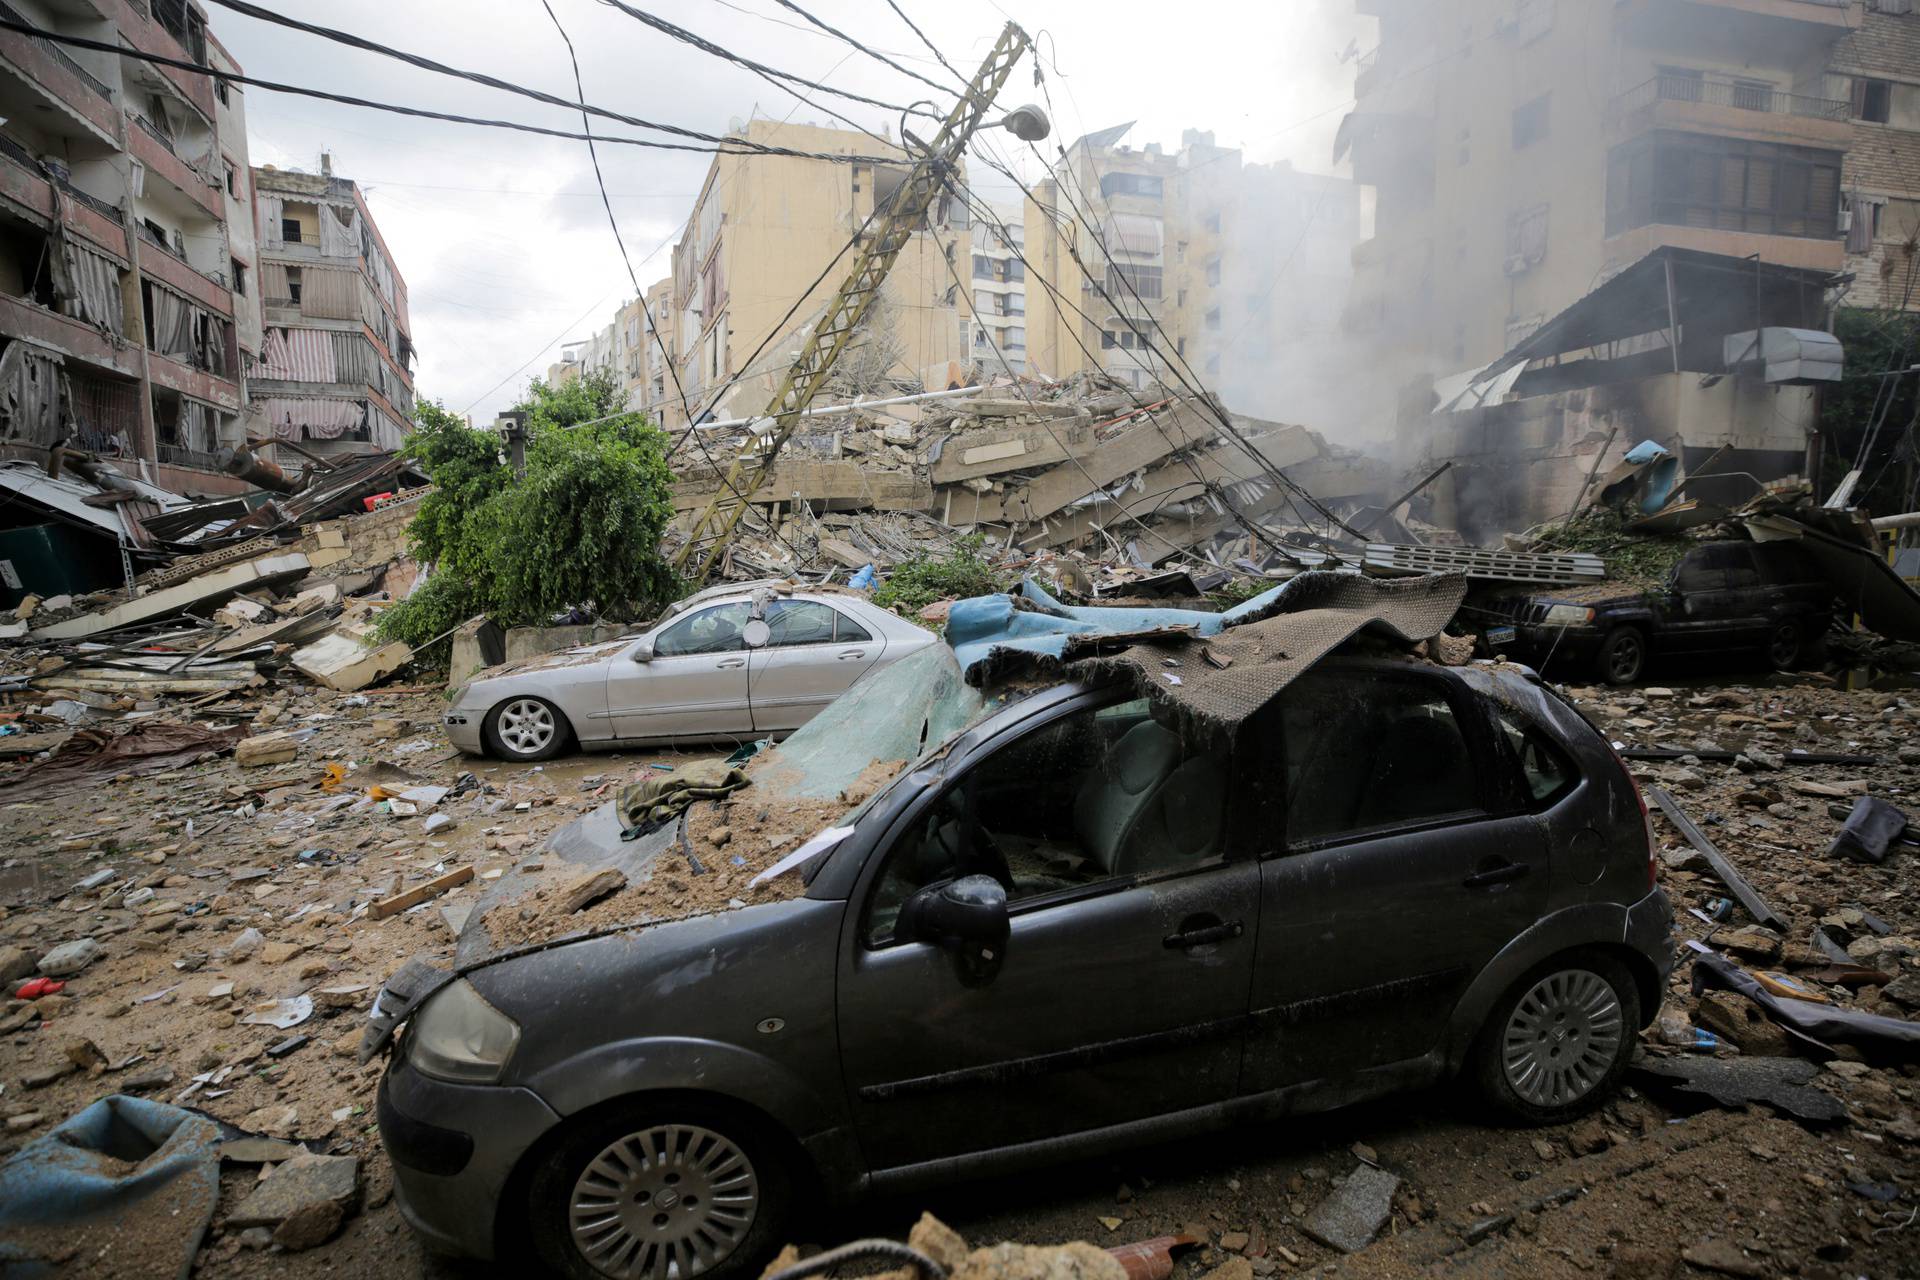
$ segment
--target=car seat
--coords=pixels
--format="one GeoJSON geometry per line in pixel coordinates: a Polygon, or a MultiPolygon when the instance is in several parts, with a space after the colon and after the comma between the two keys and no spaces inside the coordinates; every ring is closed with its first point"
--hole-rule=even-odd
{"type": "Polygon", "coordinates": [[[1086,855],[1110,875],[1133,875],[1187,865],[1213,855],[1221,844],[1225,795],[1224,774],[1213,758],[1201,754],[1186,760],[1179,736],[1149,719],[1131,728],[1084,777],[1074,803],[1074,824],[1086,855]]]}

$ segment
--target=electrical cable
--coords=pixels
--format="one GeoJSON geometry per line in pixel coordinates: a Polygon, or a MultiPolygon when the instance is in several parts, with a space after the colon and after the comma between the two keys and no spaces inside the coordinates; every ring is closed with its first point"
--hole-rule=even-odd
{"type": "MultiPolygon", "coordinates": [[[[648,326],[672,377],[685,414],[692,413],[676,369],[666,352],[647,306],[645,291],[640,285],[631,259],[628,254],[606,191],[602,172],[586,111],[582,108],[583,127],[588,133],[587,143],[595,177],[600,189],[609,224],[640,306],[647,314],[648,326]]],[[[573,42],[555,13],[549,0],[540,0],[567,48],[578,94],[584,100],[584,86],[573,42]]],[[[719,468],[703,440],[696,433],[693,437],[696,446],[723,486],[745,505],[746,499],[719,468]]],[[[777,526],[769,521],[769,533],[800,561],[805,559],[781,534],[777,526]]]]}
{"type": "Polygon", "coordinates": [[[767,78],[784,80],[849,100],[898,112],[905,112],[911,108],[843,90],[748,59],[669,21],[636,8],[622,0],[599,0],[603,4],[615,9],[665,35],[767,78]]]}
{"type": "Polygon", "coordinates": [[[886,55],[873,49],[816,17],[791,0],[775,0],[783,7],[870,57],[917,81],[939,92],[952,95],[954,91],[902,65],[886,55]]]}
{"type": "Polygon", "coordinates": [[[623,123],[701,141],[719,143],[733,140],[728,137],[638,118],[580,101],[572,102],[558,96],[479,72],[464,70],[343,31],[300,20],[243,0],[211,0],[213,2],[243,15],[399,61],[437,74],[466,80],[550,105],[559,106],[623,123]]]}
{"type": "MultiPolygon", "coordinates": [[[[0,15],[0,29],[32,36],[57,44],[99,52],[204,76],[222,82],[418,118],[528,133],[577,141],[588,140],[585,134],[514,121],[462,115],[374,100],[244,75],[115,44],[51,31],[0,15]]],[[[595,136],[602,142],[660,150],[710,154],[775,155],[853,164],[898,163],[898,156],[881,157],[810,152],[750,143],[743,139],[726,137],[713,146],[602,134],[595,136]]],[[[581,108],[581,104],[560,102],[571,109],[581,108]]]]}
{"type": "MultiPolygon", "coordinates": [[[[897,0],[887,0],[888,5],[948,72],[955,76],[963,86],[971,84],[966,77],[961,73],[948,61],[940,50],[901,7],[897,0]]],[[[1038,59],[1037,50],[1034,57],[1038,59]]]]}

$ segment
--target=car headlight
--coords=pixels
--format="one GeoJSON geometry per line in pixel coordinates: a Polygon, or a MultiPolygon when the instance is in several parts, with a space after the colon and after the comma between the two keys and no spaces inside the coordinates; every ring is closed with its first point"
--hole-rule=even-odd
{"type": "Polygon", "coordinates": [[[454,1082],[485,1083],[498,1079],[521,1035],[517,1024],[486,1002],[469,982],[459,978],[433,995],[413,1018],[407,1039],[409,1058],[416,1068],[430,1076],[454,1082]]]}
{"type": "Polygon", "coordinates": [[[1543,620],[1544,625],[1553,626],[1575,626],[1591,622],[1596,612],[1590,608],[1569,604],[1554,604],[1549,607],[1543,620]]]}

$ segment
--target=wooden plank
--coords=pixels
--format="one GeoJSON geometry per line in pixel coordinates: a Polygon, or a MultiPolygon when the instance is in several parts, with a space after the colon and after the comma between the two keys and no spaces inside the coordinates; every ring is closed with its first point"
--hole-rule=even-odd
{"type": "Polygon", "coordinates": [[[1665,816],[1688,842],[1707,859],[1716,876],[1755,921],[1763,925],[1784,930],[1788,926],[1772,908],[1679,808],[1671,796],[1661,787],[1649,786],[1646,791],[1655,801],[1665,816]]]}
{"type": "Polygon", "coordinates": [[[475,874],[473,866],[464,866],[371,905],[368,910],[368,920],[380,920],[390,917],[472,880],[475,874]]]}

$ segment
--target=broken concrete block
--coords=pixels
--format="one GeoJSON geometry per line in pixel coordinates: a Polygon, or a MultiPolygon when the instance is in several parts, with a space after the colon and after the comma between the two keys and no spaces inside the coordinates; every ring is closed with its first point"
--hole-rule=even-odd
{"type": "Polygon", "coordinates": [[[41,639],[73,639],[133,626],[137,623],[170,616],[200,606],[219,602],[246,588],[275,586],[296,580],[309,572],[309,562],[303,554],[294,553],[264,557],[219,567],[175,585],[155,589],[135,599],[104,610],[76,615],[33,632],[41,639]]]}
{"type": "MultiPolygon", "coordinates": [[[[358,1195],[359,1165],[356,1157],[317,1155],[304,1151],[282,1162],[254,1188],[228,1219],[228,1228],[259,1226],[275,1228],[301,1214],[312,1215],[318,1205],[333,1205],[343,1217],[358,1195]]],[[[341,1219],[334,1219],[326,1234],[337,1228],[341,1219]]]]}
{"type": "Polygon", "coordinates": [[[560,910],[567,913],[575,912],[625,887],[627,882],[625,874],[615,868],[603,868],[575,882],[561,893],[558,901],[560,910]]]}
{"type": "Polygon", "coordinates": [[[1356,1252],[1366,1247],[1386,1222],[1392,1211],[1392,1198],[1399,1184],[1399,1178],[1383,1170],[1362,1164],[1357,1166],[1342,1185],[1324,1200],[1301,1226],[1305,1233],[1323,1244],[1347,1253],[1356,1252]]]}
{"type": "Polygon", "coordinates": [[[33,973],[35,966],[32,956],[22,948],[15,946],[0,947],[0,984],[10,983],[33,973]]]}
{"type": "Polygon", "coordinates": [[[236,745],[234,758],[237,764],[246,767],[252,767],[289,762],[297,756],[299,741],[286,732],[274,732],[244,739],[236,745]]]}
{"type": "Polygon", "coordinates": [[[338,691],[348,692],[367,687],[395,672],[411,658],[411,652],[405,644],[395,642],[375,649],[349,633],[335,632],[319,639],[295,652],[291,660],[294,667],[309,678],[338,691]]]}

